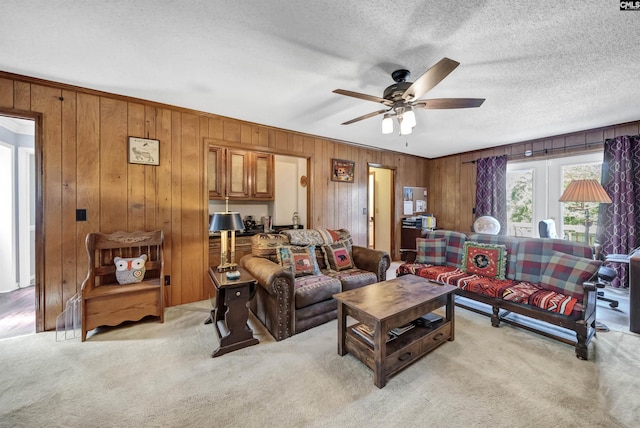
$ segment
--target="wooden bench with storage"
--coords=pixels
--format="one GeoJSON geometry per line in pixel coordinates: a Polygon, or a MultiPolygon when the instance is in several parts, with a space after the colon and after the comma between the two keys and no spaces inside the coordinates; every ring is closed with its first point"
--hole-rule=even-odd
{"type": "Polygon", "coordinates": [[[87,276],[82,285],[82,341],[86,341],[86,333],[100,326],[114,326],[126,321],[137,321],[146,316],[156,316],[160,318],[160,322],[164,322],[163,285],[164,281],[163,256],[163,234],[162,229],[150,232],[143,231],[131,232],[116,232],[111,234],[91,233],[86,236],[86,247],[89,258],[89,267],[87,276]]]}

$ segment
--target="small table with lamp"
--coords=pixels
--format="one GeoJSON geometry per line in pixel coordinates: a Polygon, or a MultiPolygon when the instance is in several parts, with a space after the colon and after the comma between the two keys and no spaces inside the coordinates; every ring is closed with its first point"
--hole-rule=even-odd
{"type": "Polygon", "coordinates": [[[257,280],[242,268],[238,267],[237,271],[241,274],[238,279],[228,279],[225,272],[219,272],[216,267],[210,267],[208,272],[215,290],[215,306],[211,312],[211,316],[208,321],[213,323],[219,340],[219,347],[212,353],[212,357],[217,357],[233,351],[257,344],[259,340],[253,337],[253,332],[247,323],[248,317],[248,303],[254,296],[257,284],[257,280]]]}
{"type": "Polygon", "coordinates": [[[253,332],[247,323],[248,317],[248,304],[255,294],[257,282],[255,278],[235,263],[235,231],[245,229],[239,212],[228,212],[228,197],[226,203],[226,211],[214,213],[211,219],[209,231],[221,233],[221,264],[217,267],[210,267],[208,273],[215,290],[215,304],[210,317],[205,323],[213,322],[219,341],[219,347],[212,353],[212,357],[222,356],[226,353],[259,343],[258,339],[253,337],[253,332]]]}

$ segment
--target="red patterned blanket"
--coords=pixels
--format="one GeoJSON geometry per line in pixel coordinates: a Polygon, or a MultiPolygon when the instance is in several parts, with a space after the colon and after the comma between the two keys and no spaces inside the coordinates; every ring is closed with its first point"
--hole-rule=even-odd
{"type": "Polygon", "coordinates": [[[477,293],[485,296],[499,298],[516,303],[524,304],[569,316],[576,310],[581,310],[581,305],[576,298],[545,289],[532,283],[506,279],[502,280],[494,278],[489,278],[474,274],[470,274],[450,266],[439,266],[414,263],[406,263],[398,267],[396,272],[397,276],[412,274],[426,278],[441,281],[467,291],[477,293]]]}

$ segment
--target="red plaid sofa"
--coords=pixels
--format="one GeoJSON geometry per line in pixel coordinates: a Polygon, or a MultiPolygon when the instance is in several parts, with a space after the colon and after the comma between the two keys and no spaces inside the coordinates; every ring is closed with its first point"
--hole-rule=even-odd
{"type": "Polygon", "coordinates": [[[457,305],[491,316],[492,325],[497,328],[502,321],[532,330],[531,323],[518,321],[517,317],[508,316],[514,313],[555,325],[575,332],[575,339],[566,335],[550,333],[547,329],[534,329],[545,335],[575,346],[576,356],[581,359],[588,359],[588,345],[595,332],[596,302],[596,278],[601,262],[593,259],[592,249],[585,244],[556,239],[524,238],[482,234],[465,234],[453,231],[436,230],[419,239],[415,255],[397,269],[396,276],[412,274],[456,286],[460,295],[490,306],[491,312],[458,302],[457,305]]]}

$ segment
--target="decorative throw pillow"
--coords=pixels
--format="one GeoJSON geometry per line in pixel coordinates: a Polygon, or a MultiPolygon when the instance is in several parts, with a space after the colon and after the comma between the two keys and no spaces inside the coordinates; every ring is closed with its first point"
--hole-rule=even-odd
{"type": "Polygon", "coordinates": [[[290,244],[287,236],[281,234],[263,233],[259,233],[251,237],[251,250],[253,255],[270,259],[275,262],[278,262],[277,251],[278,247],[290,244]]]}
{"type": "Polygon", "coordinates": [[[335,243],[327,245],[323,245],[322,249],[324,253],[325,262],[330,269],[336,271],[340,271],[353,268],[354,266],[349,249],[345,242],[340,241],[335,243]]]}
{"type": "Polygon", "coordinates": [[[119,284],[123,285],[127,284],[138,283],[143,280],[146,270],[145,264],[147,259],[147,254],[143,254],[138,257],[132,258],[128,258],[114,257],[114,263],[116,267],[116,278],[119,284]]]}
{"type": "Polygon", "coordinates": [[[440,266],[444,266],[446,263],[446,239],[442,238],[429,239],[421,238],[417,238],[416,241],[417,249],[417,253],[415,262],[418,263],[440,266]]]}
{"type": "Polygon", "coordinates": [[[544,270],[540,278],[540,284],[543,288],[575,298],[582,303],[584,295],[582,284],[593,277],[601,265],[601,261],[579,257],[556,251],[554,251],[546,265],[544,270]]]}
{"type": "Polygon", "coordinates": [[[478,274],[490,278],[505,279],[506,261],[507,252],[505,245],[489,244],[483,244],[469,241],[471,242],[465,242],[463,255],[462,270],[470,274],[478,274]]]}
{"type": "Polygon", "coordinates": [[[315,246],[311,245],[306,247],[294,246],[280,246],[277,253],[279,262],[282,266],[291,270],[296,277],[319,274],[319,271],[315,254],[315,246]]]}

